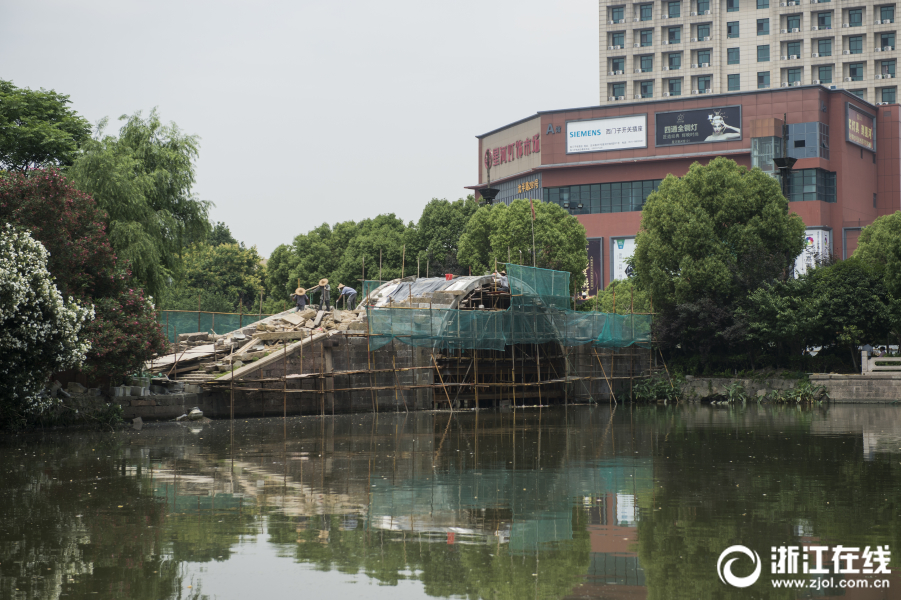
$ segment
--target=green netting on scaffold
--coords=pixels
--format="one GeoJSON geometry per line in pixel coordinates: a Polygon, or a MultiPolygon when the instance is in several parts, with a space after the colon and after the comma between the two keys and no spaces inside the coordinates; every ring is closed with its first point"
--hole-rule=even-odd
{"type": "MultiPolygon", "coordinates": [[[[181,333],[210,332],[218,334],[228,333],[260,320],[259,313],[252,314],[244,313],[222,313],[187,311],[168,311],[164,310],[159,312],[158,321],[163,327],[164,332],[169,342],[175,342],[176,332],[181,333]]],[[[273,315],[263,313],[263,319],[273,315]]]]}
{"type": "Polygon", "coordinates": [[[371,292],[388,281],[370,280],[364,280],[363,283],[361,292],[359,295],[359,301],[361,301],[368,296],[371,292]]]}
{"type": "Polygon", "coordinates": [[[619,315],[604,313],[579,312],[569,309],[569,273],[508,264],[508,276],[512,295],[511,307],[505,311],[441,309],[394,307],[390,308],[369,308],[370,346],[374,351],[394,339],[414,346],[448,349],[482,349],[503,350],[506,345],[555,342],[567,347],[589,344],[606,348],[618,348],[636,345],[648,347],[651,339],[651,315],[619,315]]]}

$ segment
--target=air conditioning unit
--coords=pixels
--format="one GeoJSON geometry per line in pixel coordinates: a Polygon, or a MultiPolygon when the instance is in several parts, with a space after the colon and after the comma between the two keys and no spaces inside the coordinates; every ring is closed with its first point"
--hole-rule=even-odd
{"type": "Polygon", "coordinates": [[[850,50],[843,50],[843,55],[850,55],[850,50]]]}
{"type": "Polygon", "coordinates": [[[615,71],[609,71],[608,74],[608,76],[612,76],[615,75],[615,71]]]}
{"type": "Polygon", "coordinates": [[[705,10],[703,14],[706,15],[710,15],[711,13],[711,11],[709,10],[705,10]]]}
{"type": "Polygon", "coordinates": [[[877,101],[876,106],[880,106],[882,105],[887,104],[889,103],[878,102],[877,101]]]}
{"type": "Polygon", "coordinates": [[[615,50],[619,50],[622,49],[622,46],[620,45],[616,45],[612,48],[615,50]]]}
{"type": "Polygon", "coordinates": [[[608,46],[608,50],[614,50],[614,46],[610,45],[612,46],[608,46]]]}
{"type": "Polygon", "coordinates": [[[788,4],[788,6],[795,6],[799,5],[799,2],[795,1],[789,1],[788,4]]]}
{"type": "Polygon", "coordinates": [[[625,98],[625,96],[619,96],[618,95],[617,100],[624,100],[625,98]]]}
{"type": "Polygon", "coordinates": [[[711,40],[711,37],[709,36],[705,36],[704,38],[703,36],[703,41],[707,42],[711,40]]]}
{"type": "Polygon", "coordinates": [[[788,33],[788,30],[786,29],[782,29],[781,28],[780,33],[784,34],[788,33]]]}
{"type": "Polygon", "coordinates": [[[693,64],[691,64],[691,68],[699,68],[699,64],[695,63],[693,64]]]}
{"type": "Polygon", "coordinates": [[[883,74],[883,79],[889,79],[894,78],[894,75],[890,74],[883,74]]]}
{"type": "Polygon", "coordinates": [[[882,21],[880,20],[876,20],[875,23],[875,25],[881,25],[882,23],[882,21]]]}
{"type": "Polygon", "coordinates": [[[701,68],[708,68],[710,67],[710,63],[701,63],[701,68]]]}
{"type": "Polygon", "coordinates": [[[664,71],[669,71],[671,67],[665,66],[661,69],[664,71]]]}
{"type": "Polygon", "coordinates": [[[616,22],[619,24],[625,24],[626,22],[626,20],[625,19],[621,19],[616,22]]]}
{"type": "Polygon", "coordinates": [[[610,96],[609,98],[608,96],[608,101],[614,101],[616,100],[616,96],[610,96]]]}
{"type": "Polygon", "coordinates": [[[874,51],[877,52],[881,52],[882,50],[882,48],[881,47],[878,47],[874,48],[874,51]]]}
{"type": "Polygon", "coordinates": [[[664,45],[668,45],[669,43],[669,41],[667,40],[662,40],[661,44],[662,43],[664,45]]]}
{"type": "Polygon", "coordinates": [[[818,0],[810,0],[810,3],[813,4],[817,4],[818,2],[818,0]]]}
{"type": "Polygon", "coordinates": [[[882,48],[882,50],[887,52],[892,50],[894,48],[891,46],[886,46],[882,48]]]}
{"type": "Polygon", "coordinates": [[[616,70],[615,73],[617,75],[623,75],[623,70],[616,70]]]}
{"type": "Polygon", "coordinates": [[[843,23],[842,26],[844,28],[849,28],[850,26],[850,24],[848,23],[843,23]]]}
{"type": "Polygon", "coordinates": [[[611,25],[617,23],[613,20],[608,20],[608,24],[611,25]]]}
{"type": "Polygon", "coordinates": [[[816,85],[818,85],[822,82],[819,80],[813,80],[813,84],[816,85]]]}
{"type": "Polygon", "coordinates": [[[668,97],[670,96],[670,92],[664,92],[663,95],[664,97],[668,97]]]}
{"type": "Polygon", "coordinates": [[[640,43],[634,43],[633,46],[634,48],[638,48],[640,47],[640,43]]]}
{"type": "Polygon", "coordinates": [[[846,82],[851,82],[852,80],[852,78],[850,77],[845,77],[844,80],[846,82]]]}
{"type": "Polygon", "coordinates": [[[662,17],[660,18],[664,19],[668,19],[670,17],[666,14],[664,14],[660,16],[662,17]]]}
{"type": "Polygon", "coordinates": [[[875,77],[875,79],[882,79],[883,77],[883,75],[881,74],[876,74],[875,77]]]}
{"type": "Polygon", "coordinates": [[[788,60],[788,56],[787,55],[783,55],[782,57],[781,55],[781,60],[788,60]]]}
{"type": "Polygon", "coordinates": [[[798,33],[800,32],[800,28],[792,28],[791,32],[794,33],[798,33]]]}
{"type": "Polygon", "coordinates": [[[790,55],[789,58],[790,60],[794,60],[798,58],[798,56],[796,55],[790,55]]]}
{"type": "Polygon", "coordinates": [[[638,68],[640,69],[634,69],[634,73],[641,73],[642,71],[642,69],[638,68]]]}
{"type": "Polygon", "coordinates": [[[813,53],[812,56],[814,58],[819,58],[819,53],[813,53]]]}
{"type": "Polygon", "coordinates": [[[882,24],[891,24],[892,22],[891,20],[887,19],[882,21],[882,24]]]}
{"type": "Polygon", "coordinates": [[[811,30],[814,31],[818,31],[819,27],[817,26],[812,26],[811,30]]]}
{"type": "Polygon", "coordinates": [[[698,42],[699,40],[699,39],[695,37],[696,38],[690,38],[690,42],[698,42]]]}
{"type": "Polygon", "coordinates": [[[781,85],[781,87],[789,87],[790,84],[787,82],[782,82],[781,85]]]}
{"type": "Polygon", "coordinates": [[[698,13],[696,12],[690,12],[690,16],[698,16],[698,13]]]}
{"type": "Polygon", "coordinates": [[[691,94],[693,95],[701,93],[698,91],[700,90],[691,90],[691,94]]]}
{"type": "Polygon", "coordinates": [[[641,99],[642,96],[639,94],[635,94],[634,97],[634,99],[641,99]]]}
{"type": "Polygon", "coordinates": [[[802,84],[802,82],[798,81],[794,82],[792,82],[792,86],[801,86],[802,84]]]}
{"type": "Polygon", "coordinates": [[[786,2],[781,2],[780,5],[780,7],[784,7],[788,6],[788,3],[786,2]]]}
{"type": "Polygon", "coordinates": [[[633,20],[633,22],[640,22],[640,18],[638,17],[634,17],[633,20]]]}

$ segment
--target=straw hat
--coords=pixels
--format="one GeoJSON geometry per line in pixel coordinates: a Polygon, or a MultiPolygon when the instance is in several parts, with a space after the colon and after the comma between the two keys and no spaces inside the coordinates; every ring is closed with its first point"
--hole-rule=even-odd
{"type": "Polygon", "coordinates": [[[339,290],[344,288],[346,286],[343,284],[339,284],[338,287],[339,290]]]}
{"type": "Polygon", "coordinates": [[[295,294],[298,295],[302,295],[306,294],[306,290],[303,288],[298,287],[295,291],[295,294]]]}
{"type": "Polygon", "coordinates": [[[324,278],[319,281],[319,286],[324,286],[328,284],[328,279],[324,278]]]}

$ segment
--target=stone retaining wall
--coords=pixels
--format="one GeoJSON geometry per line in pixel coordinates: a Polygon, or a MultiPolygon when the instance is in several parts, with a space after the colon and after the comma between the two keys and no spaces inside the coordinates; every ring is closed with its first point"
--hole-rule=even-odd
{"type": "Polygon", "coordinates": [[[881,403],[901,401],[901,374],[887,373],[858,375],[811,375],[810,378],[813,383],[826,386],[831,400],[835,402],[866,403],[881,403]]]}

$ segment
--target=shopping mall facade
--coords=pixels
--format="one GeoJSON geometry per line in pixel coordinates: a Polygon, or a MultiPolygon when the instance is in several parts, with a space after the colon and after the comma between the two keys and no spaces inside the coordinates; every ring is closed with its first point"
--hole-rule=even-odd
{"type": "Polygon", "coordinates": [[[541,112],[479,136],[479,183],[470,187],[477,193],[489,186],[500,190],[495,201],[508,203],[517,198],[532,198],[557,203],[576,216],[585,227],[589,243],[588,293],[627,276],[625,259],[631,255],[645,199],[669,173],[681,177],[695,161],[703,164],[722,155],[750,168],[755,166],[774,175],[778,173],[772,159],[786,155],[797,159],[786,186],[792,212],[799,214],[806,225],[809,251],[798,260],[797,271],[805,270],[805,255],[829,253],[844,259],[853,252],[861,228],[880,216],[901,210],[901,107],[897,104],[873,105],[846,91],[818,85],[679,98],[541,112]],[[783,141],[783,122],[788,123],[787,138],[783,141]]]}

